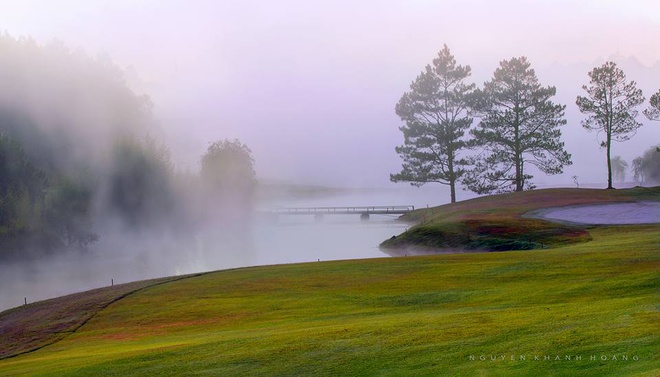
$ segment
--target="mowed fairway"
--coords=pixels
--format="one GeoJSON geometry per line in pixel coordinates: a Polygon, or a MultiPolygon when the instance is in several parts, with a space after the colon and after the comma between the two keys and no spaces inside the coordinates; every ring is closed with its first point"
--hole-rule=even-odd
{"type": "Polygon", "coordinates": [[[531,375],[656,376],[660,374],[660,314],[657,308],[660,288],[660,225],[602,227],[589,229],[593,241],[542,250],[388,258],[256,267],[210,273],[163,283],[138,290],[98,311],[87,323],[58,342],[31,353],[0,360],[0,375],[210,375],[229,376],[280,375],[415,375],[531,375]]]}

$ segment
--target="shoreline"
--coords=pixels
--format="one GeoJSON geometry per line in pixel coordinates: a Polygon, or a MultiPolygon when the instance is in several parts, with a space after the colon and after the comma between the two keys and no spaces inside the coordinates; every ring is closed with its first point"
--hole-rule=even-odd
{"type": "Polygon", "coordinates": [[[546,208],[534,210],[523,214],[522,218],[534,218],[563,224],[572,225],[600,226],[617,225],[650,225],[660,223],[660,201],[632,201],[632,202],[597,204],[588,204],[546,208]]]}
{"type": "Polygon", "coordinates": [[[651,226],[660,224],[660,200],[657,200],[656,188],[642,190],[637,188],[614,192],[585,190],[553,190],[546,194],[530,191],[516,195],[501,196],[498,201],[481,198],[458,203],[449,207],[435,208],[430,211],[416,213],[414,220],[424,219],[404,233],[383,241],[379,247],[384,254],[391,256],[480,253],[497,251],[546,249],[558,245],[591,241],[589,230],[597,227],[646,225],[651,226]],[[498,208],[497,213],[491,212],[498,208]]]}
{"type": "Polygon", "coordinates": [[[378,247],[383,253],[392,257],[420,256],[431,255],[463,254],[485,253],[492,252],[487,250],[459,248],[436,248],[412,245],[399,248],[388,248],[378,247]]]}

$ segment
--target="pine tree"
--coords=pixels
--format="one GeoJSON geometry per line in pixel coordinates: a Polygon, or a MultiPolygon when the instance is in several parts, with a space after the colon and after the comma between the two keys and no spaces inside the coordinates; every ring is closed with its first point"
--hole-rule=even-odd
{"type": "Polygon", "coordinates": [[[644,115],[650,120],[660,121],[660,89],[654,94],[652,95],[649,101],[650,107],[644,110],[644,115]]]}
{"type": "Polygon", "coordinates": [[[549,99],[557,93],[555,87],[541,87],[534,71],[525,57],[520,57],[501,62],[491,81],[485,83],[484,88],[480,93],[477,108],[482,120],[472,132],[474,139],[471,143],[474,147],[479,147],[482,151],[473,159],[474,169],[466,177],[465,182],[469,189],[477,193],[517,191],[535,188],[530,181],[533,177],[527,168],[530,164],[547,174],[558,174],[562,172],[563,166],[571,164],[571,156],[564,149],[564,143],[560,141],[561,133],[560,127],[566,124],[564,117],[565,106],[554,103],[549,99]]]}
{"type": "Polygon", "coordinates": [[[463,137],[473,120],[468,113],[471,97],[475,91],[475,85],[464,82],[471,74],[470,66],[457,65],[455,58],[445,44],[439,54],[412,83],[409,92],[404,93],[396,106],[396,113],[406,124],[400,128],[404,136],[404,144],[395,148],[403,160],[402,172],[390,175],[390,179],[394,182],[405,181],[417,186],[432,182],[450,186],[451,203],[456,202],[456,185],[465,172],[464,167],[465,161],[459,157],[460,151],[466,147],[466,142],[463,137]]]}

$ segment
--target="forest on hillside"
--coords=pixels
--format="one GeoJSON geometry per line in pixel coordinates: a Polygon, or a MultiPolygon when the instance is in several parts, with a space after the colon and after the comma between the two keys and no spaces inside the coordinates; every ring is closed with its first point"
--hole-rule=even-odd
{"type": "Polygon", "coordinates": [[[160,131],[148,96],[136,93],[129,88],[120,69],[107,57],[91,57],[81,51],[72,51],[57,40],[41,46],[29,38],[15,38],[6,34],[0,36],[0,184],[0,258],[32,258],[44,254],[75,248],[83,250],[111,230],[116,233],[133,234],[155,230],[189,232],[196,224],[219,215],[210,204],[248,206],[255,180],[251,150],[237,140],[222,140],[211,144],[201,158],[201,170],[193,172],[177,170],[166,147],[157,137],[160,131]]]}

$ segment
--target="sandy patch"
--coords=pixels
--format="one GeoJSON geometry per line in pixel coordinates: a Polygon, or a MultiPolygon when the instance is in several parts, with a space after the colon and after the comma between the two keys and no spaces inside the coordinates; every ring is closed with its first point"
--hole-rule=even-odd
{"type": "Polygon", "coordinates": [[[614,225],[637,224],[645,224],[660,223],[660,202],[642,201],[644,202],[622,203],[560,207],[533,211],[524,216],[560,222],[596,225],[614,225]]]}

